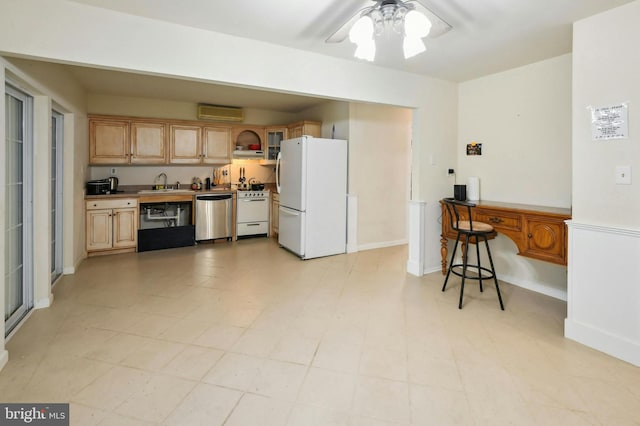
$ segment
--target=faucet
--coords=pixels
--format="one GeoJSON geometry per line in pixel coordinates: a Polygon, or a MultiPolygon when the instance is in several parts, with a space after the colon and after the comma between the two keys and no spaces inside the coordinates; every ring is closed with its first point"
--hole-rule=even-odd
{"type": "Polygon", "coordinates": [[[158,179],[163,177],[164,178],[163,185],[163,189],[167,189],[167,177],[166,173],[163,172],[159,174],[157,178],[158,179]]]}

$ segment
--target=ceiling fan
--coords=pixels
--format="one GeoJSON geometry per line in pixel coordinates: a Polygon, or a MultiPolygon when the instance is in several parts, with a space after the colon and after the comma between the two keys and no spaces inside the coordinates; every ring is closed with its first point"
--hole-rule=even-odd
{"type": "Polygon", "coordinates": [[[449,31],[452,27],[446,22],[417,0],[373,0],[375,4],[361,9],[331,35],[325,42],[330,43],[338,43],[344,41],[347,37],[358,46],[355,53],[356,57],[372,61],[375,55],[375,43],[372,36],[378,36],[385,32],[386,28],[392,28],[395,32],[404,36],[404,47],[405,59],[427,50],[421,39],[425,37],[435,38],[449,31]]]}

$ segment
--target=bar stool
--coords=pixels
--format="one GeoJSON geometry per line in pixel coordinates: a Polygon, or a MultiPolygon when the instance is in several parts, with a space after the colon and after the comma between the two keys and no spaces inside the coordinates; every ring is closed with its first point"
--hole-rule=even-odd
{"type": "Polygon", "coordinates": [[[456,200],[452,198],[444,198],[443,201],[447,209],[451,227],[457,234],[447,273],[442,290],[444,293],[451,271],[462,278],[461,284],[459,304],[459,309],[462,308],[463,295],[465,280],[469,279],[478,280],[480,291],[483,292],[483,280],[494,279],[497,293],[501,310],[504,310],[504,307],[492,258],[488,242],[488,237],[495,232],[494,228],[489,224],[472,220],[471,208],[476,206],[475,204],[468,202],[456,200]],[[481,240],[484,240],[486,249],[490,264],[491,269],[481,266],[479,245],[481,240]],[[468,264],[468,259],[469,243],[475,243],[478,265],[473,265],[468,264]],[[461,264],[454,264],[454,261],[458,244],[464,236],[464,244],[461,264]],[[469,268],[477,270],[477,275],[468,275],[469,268]],[[454,269],[462,267],[462,272],[454,269]]]}

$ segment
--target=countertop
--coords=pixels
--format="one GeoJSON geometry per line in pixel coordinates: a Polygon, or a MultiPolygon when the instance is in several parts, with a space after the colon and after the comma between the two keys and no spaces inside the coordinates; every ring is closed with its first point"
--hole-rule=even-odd
{"type": "MultiPolygon", "coordinates": [[[[229,192],[233,193],[237,190],[227,187],[215,187],[210,190],[194,190],[193,192],[163,192],[159,191],[156,193],[147,192],[142,194],[138,191],[145,190],[150,190],[149,186],[131,186],[129,187],[124,187],[116,193],[112,194],[85,195],[85,200],[100,199],[134,198],[145,197],[156,197],[178,195],[192,195],[194,196],[199,194],[229,192]]],[[[184,188],[185,191],[189,190],[188,188],[184,188]]]]}
{"type": "MultiPolygon", "coordinates": [[[[153,193],[147,192],[140,195],[139,191],[144,190],[150,190],[150,186],[146,185],[131,185],[129,186],[121,186],[121,189],[115,194],[85,195],[85,200],[104,199],[133,198],[138,198],[143,197],[147,198],[151,197],[174,196],[178,195],[183,196],[195,195],[211,193],[233,193],[237,192],[237,189],[227,186],[218,186],[208,190],[196,190],[190,193],[188,192],[161,192],[153,193]]],[[[276,185],[273,183],[265,183],[265,190],[269,190],[272,194],[276,192],[276,185]]],[[[185,191],[190,189],[188,188],[184,188],[185,191]]]]}

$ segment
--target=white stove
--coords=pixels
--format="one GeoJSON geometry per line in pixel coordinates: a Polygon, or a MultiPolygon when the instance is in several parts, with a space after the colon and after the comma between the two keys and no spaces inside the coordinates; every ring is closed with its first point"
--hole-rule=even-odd
{"type": "Polygon", "coordinates": [[[237,197],[236,220],[236,231],[237,239],[256,236],[269,236],[269,220],[270,190],[264,190],[255,191],[251,190],[237,190],[237,197]]]}

